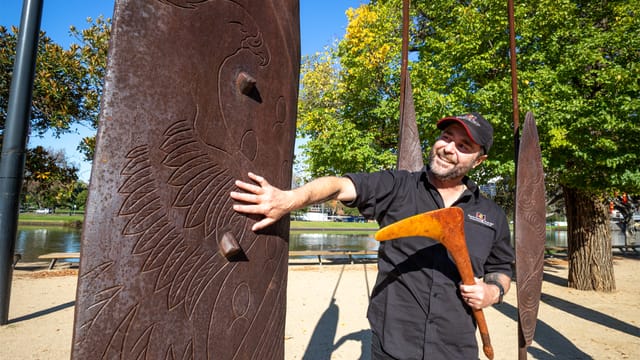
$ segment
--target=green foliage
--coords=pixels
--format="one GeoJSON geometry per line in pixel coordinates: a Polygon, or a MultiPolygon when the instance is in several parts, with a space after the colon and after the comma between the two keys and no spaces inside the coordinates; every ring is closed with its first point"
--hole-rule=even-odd
{"type": "MultiPolygon", "coordinates": [[[[519,100],[522,120],[526,111],[532,111],[536,118],[543,156],[544,167],[552,186],[566,186],[594,193],[621,191],[634,194],[640,191],[640,53],[640,2],[627,0],[602,2],[527,0],[516,4],[516,21],[519,100]]],[[[514,171],[513,124],[507,12],[507,2],[492,0],[468,2],[438,0],[412,2],[412,16],[410,65],[416,110],[421,136],[426,142],[436,137],[435,121],[442,116],[478,110],[495,126],[495,141],[488,162],[473,175],[479,182],[498,177],[511,179],[514,171]]],[[[324,108],[323,130],[307,135],[319,141],[310,148],[308,155],[317,165],[312,173],[319,174],[359,170],[365,171],[393,166],[397,141],[401,6],[398,0],[375,2],[347,12],[350,22],[345,36],[330,59],[332,72],[325,75],[332,80],[335,101],[324,108]]],[[[310,74],[311,65],[303,75],[303,79],[310,74]]],[[[314,110],[301,111],[301,117],[314,110]]]]}
{"type": "MultiPolygon", "coordinates": [[[[111,19],[100,16],[97,19],[87,18],[87,22],[90,26],[83,30],[79,30],[73,25],[70,30],[71,35],[78,41],[80,45],[75,44],[71,46],[79,56],[80,60],[85,71],[86,90],[85,97],[85,102],[86,106],[94,109],[99,109],[100,101],[103,93],[104,77],[106,73],[107,58],[111,28],[111,19]]],[[[95,136],[84,137],[77,149],[84,154],[86,160],[92,161],[95,149],[95,136]]],[[[97,129],[98,125],[98,111],[89,118],[89,126],[93,129],[97,129]]]]}
{"type": "Polygon", "coordinates": [[[54,208],[62,205],[66,206],[75,203],[77,198],[86,190],[86,185],[78,182],[77,172],[78,170],[75,166],[68,164],[64,152],[61,150],[57,151],[47,150],[40,146],[27,150],[24,177],[21,202],[23,207],[50,208],[54,208]]]}
{"type": "MultiPolygon", "coordinates": [[[[91,26],[81,31],[72,26],[70,32],[81,44],[73,44],[66,50],[54,42],[41,30],[38,46],[30,124],[31,136],[42,136],[47,130],[57,137],[72,130],[76,123],[93,129],[97,127],[99,108],[106,65],[107,52],[110,29],[110,20],[101,17],[95,20],[87,19],[91,26]]],[[[82,208],[86,200],[87,185],[77,181],[77,168],[67,162],[64,152],[37,147],[32,149],[27,149],[23,187],[21,200],[23,207],[54,207],[82,208]]],[[[14,63],[18,29],[0,26],[0,140],[1,142],[7,115],[10,86],[14,63]]],[[[92,159],[95,145],[95,137],[86,137],[78,147],[88,160],[92,159]]]]}
{"type": "MultiPolygon", "coordinates": [[[[31,136],[41,136],[49,130],[56,137],[71,131],[74,124],[81,124],[95,129],[97,125],[102,86],[106,65],[106,57],[111,20],[100,17],[94,21],[90,18],[86,20],[92,25],[85,30],[80,31],[73,27],[69,31],[82,45],[73,44],[66,50],[52,40],[41,30],[38,46],[30,124],[31,136]]],[[[10,86],[14,63],[18,29],[13,26],[10,30],[0,25],[0,141],[4,128],[7,114],[10,86]]],[[[90,161],[93,153],[93,141],[87,138],[79,147],[90,161]]]]}
{"type": "MultiPolygon", "coordinates": [[[[90,109],[85,108],[81,105],[83,93],[82,82],[82,70],[78,61],[73,52],[64,50],[41,31],[38,46],[31,113],[31,127],[32,134],[41,135],[51,128],[56,136],[69,131],[71,123],[85,118],[90,115],[90,109]]],[[[4,27],[0,26],[0,85],[0,131],[4,131],[4,125],[6,120],[10,86],[15,58],[15,52],[17,36],[17,28],[13,27],[10,32],[4,27]]]]}
{"type": "Polygon", "coordinates": [[[304,58],[301,73],[301,84],[298,117],[298,134],[308,139],[303,148],[303,157],[308,167],[306,172],[312,177],[341,174],[354,171],[373,171],[393,167],[396,161],[398,122],[398,89],[399,79],[394,58],[398,56],[398,13],[389,5],[384,13],[373,12],[369,6],[364,5],[357,9],[349,9],[346,14],[350,21],[345,38],[342,42],[327,49],[324,53],[304,58]]]}

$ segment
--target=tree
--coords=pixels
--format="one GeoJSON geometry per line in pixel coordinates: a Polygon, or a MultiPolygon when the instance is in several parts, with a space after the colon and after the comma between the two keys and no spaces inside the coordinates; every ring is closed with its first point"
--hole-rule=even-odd
{"type": "Polygon", "coordinates": [[[640,188],[640,143],[630,140],[640,136],[640,121],[638,117],[640,106],[640,87],[637,81],[639,74],[640,22],[637,17],[640,6],[637,2],[627,1],[589,2],[574,1],[561,2],[532,2],[518,12],[521,23],[520,67],[523,71],[523,103],[537,114],[541,121],[543,148],[547,171],[556,175],[563,190],[568,221],[569,259],[569,286],[584,290],[613,291],[615,287],[612,262],[609,217],[606,205],[609,194],[616,191],[637,193],[640,188]],[[531,17],[533,12],[546,21],[535,21],[531,17]]]}
{"type": "Polygon", "coordinates": [[[39,208],[54,208],[61,205],[65,205],[73,198],[77,180],[78,180],[76,167],[68,163],[63,150],[48,150],[40,146],[27,150],[23,187],[21,194],[21,203],[29,208],[29,204],[34,204],[39,208]]]}
{"type": "MultiPolygon", "coordinates": [[[[72,26],[70,30],[71,34],[79,41],[80,45],[73,45],[72,48],[76,50],[80,55],[81,62],[86,72],[85,75],[87,94],[88,106],[95,109],[99,109],[100,101],[103,92],[104,78],[106,71],[107,59],[110,35],[111,31],[111,19],[100,16],[96,19],[88,18],[89,27],[80,31],[76,27],[72,26]]],[[[95,135],[83,138],[77,149],[85,155],[85,160],[92,161],[95,150],[95,135]]],[[[91,128],[95,130],[98,126],[98,112],[95,112],[92,116],[87,119],[91,128]]]]}
{"type": "MultiPolygon", "coordinates": [[[[94,21],[90,17],[87,21],[92,25],[88,29],[80,31],[73,27],[69,31],[82,45],[73,44],[66,50],[51,40],[44,31],[41,31],[38,46],[30,124],[31,136],[41,136],[49,130],[57,137],[64,133],[71,131],[74,124],[81,124],[96,129],[98,120],[99,106],[106,65],[106,56],[110,31],[110,20],[100,17],[94,21]]],[[[10,86],[14,63],[18,28],[13,27],[9,30],[5,27],[0,25],[0,142],[2,139],[7,113],[10,86]]],[[[86,139],[79,145],[88,159],[92,158],[94,143],[92,139],[86,139]]]]}
{"type": "MultiPolygon", "coordinates": [[[[615,289],[612,260],[607,199],[616,191],[634,194],[640,192],[640,121],[638,117],[640,106],[640,21],[638,15],[640,3],[632,1],[590,2],[571,0],[561,2],[525,0],[517,4],[516,15],[520,109],[534,112],[537,121],[546,177],[562,189],[568,222],[569,262],[569,286],[585,290],[611,291],[615,289]]],[[[410,64],[417,116],[423,139],[432,139],[435,134],[435,119],[444,115],[478,111],[495,125],[495,141],[488,162],[472,175],[479,182],[494,178],[513,179],[514,161],[508,31],[506,2],[493,0],[467,1],[413,1],[410,64]]],[[[400,0],[374,1],[352,12],[347,34],[339,46],[339,99],[343,105],[333,125],[356,129],[365,134],[373,133],[374,145],[370,146],[373,156],[395,151],[397,124],[399,60],[399,28],[400,0]],[[379,56],[383,49],[388,49],[384,56],[379,56]]],[[[324,149],[331,148],[332,140],[325,137],[324,149]]]]}
{"type": "Polygon", "coordinates": [[[57,205],[61,207],[65,207],[69,209],[69,214],[71,214],[77,210],[83,209],[87,199],[88,192],[88,188],[87,184],[81,181],[71,181],[73,182],[60,183],[57,187],[57,193],[55,196],[57,205]]]}
{"type": "MultiPolygon", "coordinates": [[[[394,166],[398,126],[397,121],[390,121],[387,112],[398,112],[391,107],[380,110],[380,105],[397,102],[394,98],[398,92],[389,83],[394,72],[389,69],[389,54],[393,53],[385,42],[375,38],[376,32],[357,32],[362,28],[352,25],[353,21],[362,21],[372,25],[377,24],[385,29],[395,26],[392,21],[379,21],[385,17],[369,11],[367,6],[348,10],[347,15],[351,20],[345,39],[339,46],[334,45],[323,53],[304,58],[301,70],[301,84],[298,113],[298,134],[309,139],[303,147],[303,154],[308,162],[308,173],[313,177],[340,174],[351,171],[371,171],[394,166]]],[[[391,32],[379,30],[383,35],[391,32]]]]}

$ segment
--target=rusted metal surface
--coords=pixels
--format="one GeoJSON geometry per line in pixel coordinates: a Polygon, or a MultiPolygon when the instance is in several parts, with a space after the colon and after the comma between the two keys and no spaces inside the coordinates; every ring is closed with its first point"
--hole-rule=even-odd
{"type": "Polygon", "coordinates": [[[517,137],[520,129],[519,112],[517,77],[517,68],[516,45],[515,19],[514,0],[508,0],[508,13],[509,33],[510,55],[511,80],[512,90],[512,103],[513,113],[514,133],[517,137]]]}
{"type": "MultiPolygon", "coordinates": [[[[475,280],[465,239],[464,224],[464,214],[462,209],[457,207],[449,207],[423,213],[409,217],[387,226],[376,232],[374,236],[377,241],[391,240],[404,237],[419,236],[432,238],[443,244],[451,255],[461,276],[462,282],[466,285],[475,285],[475,280]]],[[[493,359],[494,353],[491,343],[486,321],[482,309],[473,309],[473,314],[477,323],[483,345],[483,352],[489,359],[493,359]]]]}
{"type": "Polygon", "coordinates": [[[283,220],[258,235],[250,230],[254,220],[234,212],[228,194],[234,187],[234,181],[252,171],[266,175],[274,185],[287,189],[290,185],[295,127],[299,64],[299,13],[297,0],[250,1],[124,0],[116,2],[102,110],[82,242],[72,355],[76,359],[118,358],[125,359],[215,358],[220,359],[282,359],[284,355],[284,331],[289,221],[283,220]]]}
{"type": "Polygon", "coordinates": [[[518,310],[518,360],[527,360],[527,349],[531,344],[534,336],[540,299],[544,261],[544,248],[546,237],[546,208],[544,178],[538,134],[533,114],[528,112],[525,118],[525,126],[521,136],[518,99],[515,16],[514,0],[508,0],[508,12],[512,95],[514,134],[516,191],[515,234],[516,267],[518,310]]]}
{"type": "Polygon", "coordinates": [[[400,117],[397,167],[402,170],[417,171],[421,170],[424,166],[421,143],[417,125],[414,103],[412,93],[410,74],[408,70],[408,53],[409,31],[409,16],[410,0],[403,0],[403,25],[402,48],[401,82],[400,97],[400,117]]]}
{"type": "Polygon", "coordinates": [[[529,111],[526,116],[521,138],[517,164],[518,168],[517,173],[515,233],[516,255],[516,268],[518,313],[519,359],[527,359],[527,348],[531,345],[535,332],[542,285],[546,231],[546,211],[544,178],[538,134],[533,114],[529,111]]]}

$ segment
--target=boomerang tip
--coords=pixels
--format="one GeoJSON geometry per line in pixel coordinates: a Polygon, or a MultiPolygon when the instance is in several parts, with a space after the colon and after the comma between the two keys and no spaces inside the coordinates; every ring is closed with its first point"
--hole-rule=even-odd
{"type": "Polygon", "coordinates": [[[463,212],[461,208],[457,207],[449,207],[426,212],[409,217],[388,225],[377,231],[374,235],[375,240],[379,241],[383,241],[412,236],[424,236],[431,237],[441,232],[444,224],[451,222],[457,223],[461,223],[463,219],[463,212]]]}

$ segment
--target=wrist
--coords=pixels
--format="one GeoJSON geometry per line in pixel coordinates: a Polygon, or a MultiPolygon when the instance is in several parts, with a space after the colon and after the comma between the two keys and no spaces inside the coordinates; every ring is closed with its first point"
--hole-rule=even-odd
{"type": "Polygon", "coordinates": [[[496,302],[494,303],[500,304],[503,302],[504,292],[504,288],[500,282],[496,280],[489,280],[485,281],[486,284],[495,286],[498,290],[498,298],[496,302]]]}

